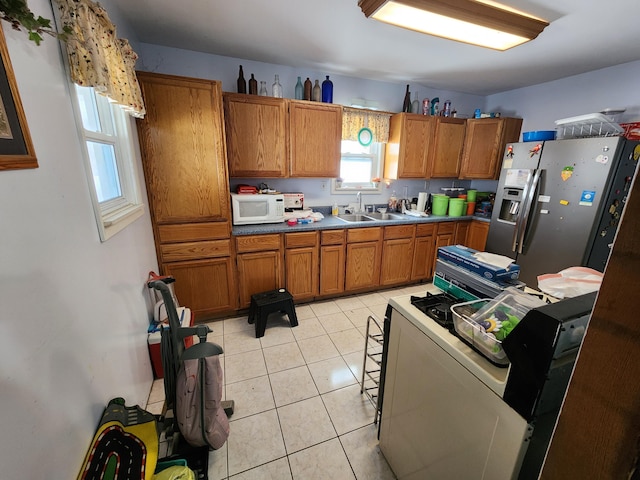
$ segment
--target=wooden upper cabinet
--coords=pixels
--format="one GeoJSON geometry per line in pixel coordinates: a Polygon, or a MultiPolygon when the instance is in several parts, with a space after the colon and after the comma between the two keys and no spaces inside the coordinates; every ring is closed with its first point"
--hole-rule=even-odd
{"type": "Polygon", "coordinates": [[[291,177],[338,177],[340,168],[342,125],[342,107],[338,105],[323,103],[299,101],[289,101],[289,124],[291,165],[290,172],[291,177]]]}
{"type": "Polygon", "coordinates": [[[183,223],[202,221],[228,221],[230,215],[222,107],[221,82],[148,73],[137,72],[147,111],[145,118],[137,121],[144,170],[153,222],[157,224],[183,223]]]}
{"type": "Polygon", "coordinates": [[[433,117],[407,113],[399,113],[391,117],[389,140],[386,145],[384,174],[384,178],[394,179],[403,178],[426,178],[428,171],[428,162],[433,142],[435,118],[433,117]]]}
{"type": "Polygon", "coordinates": [[[224,93],[224,107],[229,175],[233,177],[287,177],[288,141],[287,114],[287,103],[285,99],[251,95],[224,93]]]}
{"type": "Polygon", "coordinates": [[[463,119],[448,117],[436,117],[435,136],[433,144],[433,150],[432,159],[429,170],[429,177],[436,178],[458,178],[460,167],[460,163],[465,137],[466,121],[463,119]]]}
{"type": "Polygon", "coordinates": [[[460,178],[469,179],[497,179],[500,169],[500,162],[507,143],[518,142],[522,123],[522,119],[505,117],[501,118],[468,119],[460,174],[460,178]]]}

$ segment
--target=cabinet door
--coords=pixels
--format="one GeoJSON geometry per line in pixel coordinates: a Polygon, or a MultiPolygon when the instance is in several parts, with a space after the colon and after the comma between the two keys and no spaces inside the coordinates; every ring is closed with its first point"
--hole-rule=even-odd
{"type": "Polygon", "coordinates": [[[459,244],[466,245],[468,233],[471,221],[460,221],[456,223],[456,227],[454,240],[454,244],[459,244]]]}
{"type": "Polygon", "coordinates": [[[380,269],[381,247],[380,241],[368,242],[347,244],[346,259],[345,290],[348,291],[364,288],[379,286],[380,269]]]}
{"type": "Polygon", "coordinates": [[[345,288],[345,249],[344,245],[327,245],[321,247],[320,258],[320,280],[319,291],[320,295],[332,295],[342,293],[345,288]]]}
{"type": "Polygon", "coordinates": [[[168,263],[163,265],[163,274],[170,275],[176,279],[175,286],[175,294],[180,304],[187,306],[191,309],[197,320],[212,314],[227,312],[237,308],[237,296],[231,257],[168,263]]]}
{"type": "Polygon", "coordinates": [[[460,173],[460,178],[479,179],[491,179],[496,178],[499,170],[499,164],[507,143],[518,141],[522,123],[522,119],[512,118],[488,118],[484,119],[467,119],[467,129],[460,173]]]}
{"type": "Polygon", "coordinates": [[[411,280],[413,256],[414,250],[414,238],[401,238],[399,239],[385,240],[383,246],[383,250],[380,280],[380,285],[386,286],[407,283],[411,280]]]}
{"type": "Polygon", "coordinates": [[[304,248],[286,249],[285,255],[286,288],[293,296],[296,301],[311,299],[318,295],[318,247],[306,247],[304,248]]]}
{"type": "Polygon", "coordinates": [[[282,262],[280,251],[266,251],[262,252],[237,254],[238,280],[239,286],[240,308],[248,307],[251,299],[251,295],[284,287],[282,262]]]}
{"type": "Polygon", "coordinates": [[[251,95],[233,94],[224,93],[224,107],[229,175],[233,177],[285,177],[287,173],[288,143],[287,114],[287,104],[285,99],[251,95]]]}
{"type": "Polygon", "coordinates": [[[459,174],[461,156],[464,142],[465,130],[465,120],[456,118],[438,117],[436,122],[433,152],[431,159],[430,172],[430,177],[437,178],[457,178],[459,174]]]}
{"type": "Polygon", "coordinates": [[[396,179],[401,178],[426,178],[428,171],[428,159],[432,149],[435,123],[435,117],[413,114],[401,113],[392,116],[390,122],[390,130],[389,141],[386,145],[385,158],[384,178],[396,179]]]}
{"type": "Polygon", "coordinates": [[[230,216],[224,133],[222,121],[222,96],[220,82],[138,72],[139,79],[147,112],[145,118],[137,121],[143,164],[152,218],[155,224],[182,223],[194,221],[219,221],[228,220],[230,216]]]}
{"type": "Polygon", "coordinates": [[[437,252],[439,247],[453,245],[455,237],[456,222],[448,222],[444,223],[438,223],[435,244],[435,249],[433,255],[433,266],[437,258],[437,252]]]}
{"type": "Polygon", "coordinates": [[[295,177],[329,177],[334,178],[339,176],[341,149],[342,123],[342,108],[338,105],[298,101],[290,101],[289,106],[291,157],[291,163],[290,176],[295,177]]]}
{"type": "Polygon", "coordinates": [[[411,274],[411,280],[423,280],[431,278],[432,276],[434,257],[434,236],[426,236],[424,237],[417,237],[415,240],[413,262],[411,274]]]}
{"type": "Polygon", "coordinates": [[[478,251],[484,251],[486,246],[486,242],[489,230],[490,223],[486,222],[476,221],[472,221],[469,230],[467,237],[467,246],[474,249],[478,251]]]}

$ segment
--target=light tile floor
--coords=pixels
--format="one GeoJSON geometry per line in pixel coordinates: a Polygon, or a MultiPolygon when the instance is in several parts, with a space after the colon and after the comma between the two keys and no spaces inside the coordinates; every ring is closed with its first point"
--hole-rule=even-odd
{"type": "MultiPolygon", "coordinates": [[[[209,454],[209,480],[285,479],[298,480],[330,479],[384,480],[396,478],[378,448],[377,427],[373,422],[375,409],[367,397],[360,392],[367,319],[372,314],[382,326],[388,299],[393,296],[407,294],[425,295],[427,284],[295,306],[299,325],[291,329],[287,317],[270,316],[264,338],[255,339],[255,326],[248,324],[246,316],[234,317],[210,323],[211,333],[207,339],[222,346],[225,352],[222,356],[225,382],[223,390],[224,398],[235,400],[235,411],[230,420],[230,435],[224,447],[209,454]]],[[[161,413],[164,399],[163,380],[155,380],[151,390],[147,408],[152,413],[161,413]]]]}

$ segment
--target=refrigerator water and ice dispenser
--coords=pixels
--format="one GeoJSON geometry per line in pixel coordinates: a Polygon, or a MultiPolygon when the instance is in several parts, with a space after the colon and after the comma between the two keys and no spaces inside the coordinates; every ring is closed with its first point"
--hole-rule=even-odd
{"type": "Polygon", "coordinates": [[[523,197],[523,190],[514,188],[505,188],[503,192],[498,219],[500,221],[515,224],[517,219],[523,197]]]}

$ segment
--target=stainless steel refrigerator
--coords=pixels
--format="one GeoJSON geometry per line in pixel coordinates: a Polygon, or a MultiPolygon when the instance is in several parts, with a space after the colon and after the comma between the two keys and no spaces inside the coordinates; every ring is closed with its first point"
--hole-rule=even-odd
{"type": "Polygon", "coordinates": [[[621,137],[599,137],[510,144],[506,146],[486,247],[486,251],[512,257],[520,267],[520,280],[532,287],[537,288],[537,275],[555,273],[572,266],[587,266],[600,271],[604,270],[622,211],[640,155],[640,144],[621,137]]]}

